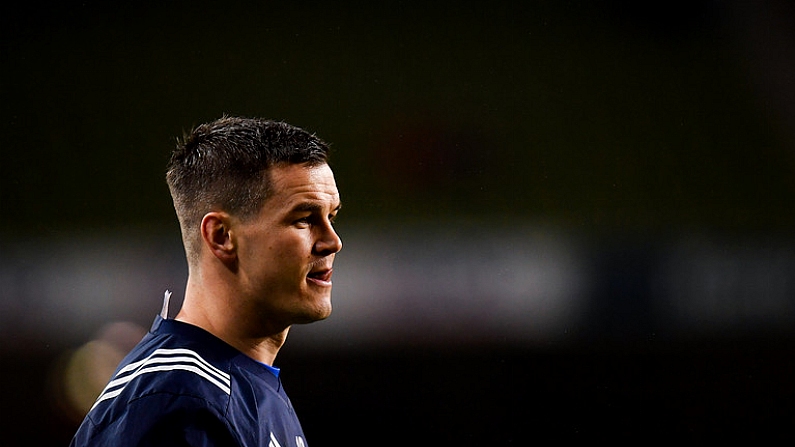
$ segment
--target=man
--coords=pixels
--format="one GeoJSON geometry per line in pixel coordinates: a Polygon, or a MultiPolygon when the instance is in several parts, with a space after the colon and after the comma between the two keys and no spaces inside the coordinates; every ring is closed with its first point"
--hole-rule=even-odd
{"type": "Polygon", "coordinates": [[[166,177],[180,225],[189,271],[182,307],[174,319],[168,319],[168,291],[163,311],[155,320],[151,330],[123,361],[72,439],[72,446],[306,446],[304,434],[273,364],[292,324],[313,322],[328,317],[331,311],[332,263],[342,244],[332,225],[340,206],[339,194],[328,161],[329,145],[305,131],[284,123],[258,119],[226,117],[197,127],[179,143],[172,155],[166,177]]]}

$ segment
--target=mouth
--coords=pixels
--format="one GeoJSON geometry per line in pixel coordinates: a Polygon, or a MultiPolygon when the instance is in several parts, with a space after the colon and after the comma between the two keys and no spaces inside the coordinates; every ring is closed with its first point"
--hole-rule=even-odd
{"type": "Polygon", "coordinates": [[[329,286],[332,284],[331,280],[333,272],[333,269],[329,268],[324,268],[311,271],[307,276],[307,280],[318,285],[325,286],[329,286]]]}

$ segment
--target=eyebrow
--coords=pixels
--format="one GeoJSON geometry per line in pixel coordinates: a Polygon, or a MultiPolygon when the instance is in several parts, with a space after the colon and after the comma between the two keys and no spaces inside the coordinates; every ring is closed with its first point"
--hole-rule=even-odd
{"type": "MultiPolygon", "coordinates": [[[[315,202],[302,202],[297,205],[293,208],[292,212],[320,212],[323,210],[323,206],[315,202]]],[[[339,203],[332,211],[337,212],[342,208],[342,203],[339,203]]]]}

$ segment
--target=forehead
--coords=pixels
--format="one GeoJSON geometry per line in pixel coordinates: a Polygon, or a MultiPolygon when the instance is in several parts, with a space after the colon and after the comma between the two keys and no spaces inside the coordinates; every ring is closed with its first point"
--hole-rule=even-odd
{"type": "Polygon", "coordinates": [[[315,166],[288,164],[273,167],[270,172],[271,190],[271,196],[269,200],[288,206],[294,202],[312,201],[317,202],[326,202],[334,208],[339,202],[339,194],[332,170],[327,164],[315,166]]]}

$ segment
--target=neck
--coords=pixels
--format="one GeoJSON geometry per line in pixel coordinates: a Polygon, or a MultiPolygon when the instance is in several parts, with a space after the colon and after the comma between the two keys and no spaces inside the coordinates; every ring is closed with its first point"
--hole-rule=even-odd
{"type": "Polygon", "coordinates": [[[289,332],[289,327],[277,330],[268,331],[258,326],[258,322],[239,304],[241,300],[235,300],[234,290],[231,294],[228,288],[216,288],[210,287],[205,283],[189,275],[184,298],[182,306],[175,319],[202,328],[253,359],[265,364],[272,365],[289,332]]]}

